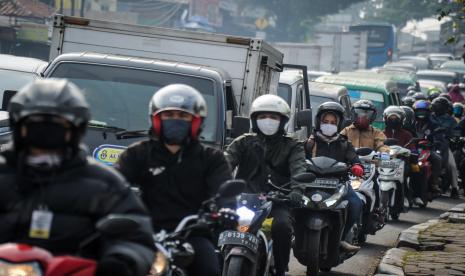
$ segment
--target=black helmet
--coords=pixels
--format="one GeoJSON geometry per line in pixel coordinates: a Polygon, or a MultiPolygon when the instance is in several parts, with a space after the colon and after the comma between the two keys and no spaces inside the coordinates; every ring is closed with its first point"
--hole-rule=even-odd
{"type": "Polygon", "coordinates": [[[416,100],[415,101],[423,100],[427,100],[427,98],[425,94],[421,92],[419,92],[415,93],[412,97],[416,100]]]}
{"type": "Polygon", "coordinates": [[[384,110],[383,115],[384,121],[388,121],[386,120],[392,115],[393,115],[397,116],[400,120],[402,123],[405,118],[405,113],[403,109],[399,106],[392,105],[390,106],[389,106],[384,110]]]}
{"type": "Polygon", "coordinates": [[[356,127],[362,129],[366,128],[375,120],[377,115],[377,111],[375,105],[369,100],[365,100],[361,99],[363,100],[359,100],[352,105],[352,116],[354,120],[354,123],[356,127]]]}
{"type": "Polygon", "coordinates": [[[344,117],[345,111],[344,107],[340,104],[336,102],[329,101],[323,103],[318,107],[315,119],[315,129],[318,130],[320,129],[321,120],[324,114],[328,113],[332,113],[338,117],[338,132],[342,129],[344,122],[344,117]]]}
{"type": "MultiPolygon", "coordinates": [[[[90,113],[88,104],[79,88],[67,80],[63,79],[44,79],[37,80],[23,87],[11,100],[8,108],[10,124],[13,130],[13,137],[15,145],[15,149],[20,150],[23,146],[23,138],[20,134],[20,128],[24,123],[29,127],[33,127],[35,131],[44,133],[40,135],[50,135],[52,133],[46,131],[45,127],[50,128],[61,133],[65,131],[63,126],[57,128],[57,124],[49,124],[57,120],[52,118],[62,118],[70,124],[72,134],[71,141],[66,141],[66,146],[71,148],[74,152],[79,148],[78,146],[86,129],[90,117],[90,113]],[[42,118],[41,125],[35,122],[31,125],[29,121],[31,117],[42,118]]],[[[48,139],[36,139],[36,141],[42,140],[42,146],[51,148],[55,147],[52,137],[48,136],[48,139]]],[[[62,136],[60,141],[64,141],[62,136]]],[[[60,137],[53,137],[58,139],[60,137]]]]}
{"type": "Polygon", "coordinates": [[[430,116],[431,104],[429,101],[425,100],[419,100],[414,103],[413,108],[416,120],[422,120],[427,118],[430,116]]]}
{"type": "Polygon", "coordinates": [[[438,116],[446,114],[452,109],[452,104],[447,98],[440,96],[433,100],[433,101],[431,104],[431,110],[438,116]]]}
{"type": "Polygon", "coordinates": [[[447,100],[451,101],[451,98],[449,94],[445,92],[442,93],[438,96],[446,98],[447,100]]]}
{"type": "Polygon", "coordinates": [[[407,96],[405,97],[403,97],[402,100],[402,104],[406,106],[412,107],[415,102],[415,99],[413,97],[407,96]]]}
{"type": "Polygon", "coordinates": [[[182,84],[171,84],[160,89],[154,94],[149,104],[149,115],[154,135],[159,137],[161,133],[161,120],[159,114],[164,111],[174,110],[186,112],[194,116],[191,127],[191,138],[197,139],[201,131],[204,118],[207,116],[207,105],[203,97],[199,91],[190,86],[182,84]]]}
{"type": "Polygon", "coordinates": [[[401,106],[402,110],[403,109],[405,116],[405,118],[403,122],[403,127],[408,129],[412,129],[414,127],[415,123],[415,116],[414,112],[412,108],[408,106],[401,106]]]}
{"type": "Polygon", "coordinates": [[[428,94],[428,98],[427,99],[431,102],[435,99],[440,96],[441,93],[438,91],[433,91],[428,94]]]}
{"type": "Polygon", "coordinates": [[[409,90],[408,92],[407,90],[406,96],[411,97],[417,93],[419,92],[415,90],[409,90]]]}
{"type": "Polygon", "coordinates": [[[90,118],[90,113],[88,104],[81,91],[77,86],[65,79],[42,79],[31,83],[22,88],[11,100],[8,108],[9,114],[10,124],[14,126],[23,119],[31,115],[49,115],[61,117],[67,120],[75,127],[86,125],[90,118]]]}

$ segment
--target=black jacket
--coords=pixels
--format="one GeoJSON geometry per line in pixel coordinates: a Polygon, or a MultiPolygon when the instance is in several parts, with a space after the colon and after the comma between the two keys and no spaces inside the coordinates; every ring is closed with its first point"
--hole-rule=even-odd
{"type": "Polygon", "coordinates": [[[291,177],[306,171],[305,155],[302,143],[301,143],[290,137],[279,135],[271,137],[266,137],[262,135],[252,134],[244,134],[233,141],[226,151],[227,158],[233,168],[238,167],[236,178],[243,179],[247,181],[250,192],[257,193],[269,191],[271,187],[266,184],[269,175],[271,175],[274,184],[281,185],[288,183],[291,177]]]}
{"type": "Polygon", "coordinates": [[[125,256],[129,261],[137,265],[138,269],[133,271],[134,275],[146,275],[153,260],[153,253],[152,230],[149,217],[142,203],[132,192],[122,176],[114,170],[99,164],[87,157],[84,151],[66,162],[60,169],[51,174],[39,174],[23,165],[22,158],[15,154],[13,149],[8,149],[0,154],[0,243],[13,242],[38,246],[48,250],[55,254],[76,254],[80,252],[86,257],[93,257],[99,259],[109,254],[116,254],[125,256]],[[122,214],[129,215],[140,222],[140,229],[132,233],[127,233],[124,238],[114,239],[104,236],[98,243],[94,243],[92,249],[88,248],[80,249],[80,243],[96,232],[95,224],[100,219],[110,214],[122,214]],[[33,211],[37,210],[44,205],[53,215],[49,238],[32,238],[29,233],[33,211]]]}
{"type": "Polygon", "coordinates": [[[176,226],[185,216],[195,214],[199,211],[202,202],[215,195],[220,185],[231,178],[231,170],[222,153],[216,149],[205,147],[198,142],[194,142],[176,154],[170,153],[163,144],[155,140],[149,140],[136,143],[130,146],[120,157],[116,167],[128,180],[131,184],[139,186],[142,192],[142,197],[152,217],[153,225],[156,230],[173,230],[176,226]]]}
{"type": "Polygon", "coordinates": [[[325,156],[336,160],[343,163],[352,164],[360,163],[360,160],[352,144],[348,140],[345,136],[339,134],[337,139],[330,141],[326,141],[318,135],[312,135],[307,142],[305,147],[307,159],[318,156],[325,156]]]}

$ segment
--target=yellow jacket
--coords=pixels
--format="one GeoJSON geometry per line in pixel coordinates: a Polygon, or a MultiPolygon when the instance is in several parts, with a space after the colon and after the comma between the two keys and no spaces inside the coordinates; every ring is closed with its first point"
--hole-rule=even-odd
{"type": "Polygon", "coordinates": [[[370,148],[377,151],[383,151],[387,149],[384,145],[384,141],[386,138],[385,134],[380,130],[374,127],[370,126],[366,129],[360,130],[353,125],[355,124],[351,124],[351,125],[345,128],[341,132],[341,134],[347,136],[349,140],[355,148],[366,147],[370,148]]]}

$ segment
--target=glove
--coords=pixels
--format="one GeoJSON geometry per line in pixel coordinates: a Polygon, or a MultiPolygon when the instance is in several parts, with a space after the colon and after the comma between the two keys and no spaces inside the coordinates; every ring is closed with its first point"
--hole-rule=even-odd
{"type": "Polygon", "coordinates": [[[355,164],[351,167],[351,171],[354,176],[361,177],[364,175],[364,170],[363,166],[362,166],[359,164],[355,164]]]}
{"type": "Polygon", "coordinates": [[[98,263],[95,275],[100,276],[109,275],[130,276],[134,274],[131,270],[129,263],[127,262],[123,259],[117,256],[107,256],[98,262],[98,263]]]}
{"type": "Polygon", "coordinates": [[[295,206],[300,206],[302,203],[302,192],[300,190],[296,189],[293,189],[288,195],[292,205],[295,206]]]}
{"type": "Polygon", "coordinates": [[[237,228],[238,222],[238,216],[236,212],[232,209],[228,208],[221,208],[218,212],[218,220],[221,226],[225,228],[226,229],[233,229],[237,228]]]}

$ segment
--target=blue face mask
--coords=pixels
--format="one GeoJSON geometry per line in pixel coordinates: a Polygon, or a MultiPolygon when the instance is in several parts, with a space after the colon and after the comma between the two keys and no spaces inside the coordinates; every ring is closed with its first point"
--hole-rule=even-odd
{"type": "Polygon", "coordinates": [[[180,145],[184,144],[188,142],[189,134],[191,130],[191,122],[189,121],[174,119],[168,119],[166,120],[162,120],[162,138],[163,142],[169,145],[180,145]]]}

